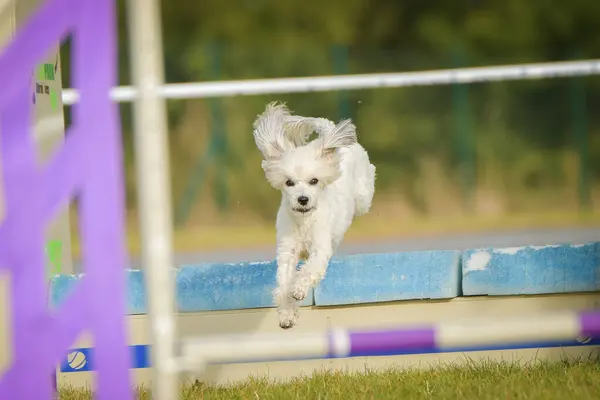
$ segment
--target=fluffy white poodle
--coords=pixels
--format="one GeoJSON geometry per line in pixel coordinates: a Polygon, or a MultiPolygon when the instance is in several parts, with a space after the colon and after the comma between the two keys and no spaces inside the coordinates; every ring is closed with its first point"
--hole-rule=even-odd
{"type": "Polygon", "coordinates": [[[257,146],[264,156],[262,166],[267,180],[274,188],[282,192],[282,200],[278,211],[276,223],[277,235],[277,286],[274,292],[274,300],[277,306],[280,327],[286,329],[293,327],[298,317],[298,302],[306,297],[310,289],[319,284],[324,277],[330,260],[355,216],[364,214],[369,211],[374,193],[375,167],[371,164],[367,153],[358,142],[354,124],[349,120],[343,120],[337,124],[322,118],[311,118],[291,115],[284,104],[270,103],[255,121],[253,134],[257,146]],[[302,269],[296,271],[300,259],[305,261],[302,269]],[[309,137],[314,132],[318,133],[316,139],[309,141],[309,137]]]}

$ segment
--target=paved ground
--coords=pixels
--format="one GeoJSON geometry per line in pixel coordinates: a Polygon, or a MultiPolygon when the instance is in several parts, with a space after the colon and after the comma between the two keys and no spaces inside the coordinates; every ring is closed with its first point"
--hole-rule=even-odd
{"type": "MultiPolygon", "coordinates": [[[[490,232],[474,234],[460,234],[431,237],[424,239],[403,239],[372,242],[352,243],[343,244],[337,255],[349,254],[401,251],[430,250],[434,249],[441,250],[453,249],[462,250],[467,248],[490,247],[505,247],[567,243],[583,243],[595,241],[600,241],[600,227],[596,228],[553,229],[543,230],[528,230],[497,232],[490,232]]],[[[232,249],[228,251],[194,253],[186,254],[177,254],[175,258],[176,265],[189,264],[205,262],[232,262],[270,260],[274,258],[274,247],[259,249],[232,249]]],[[[132,261],[133,266],[137,267],[139,263],[138,259],[132,261]]]]}

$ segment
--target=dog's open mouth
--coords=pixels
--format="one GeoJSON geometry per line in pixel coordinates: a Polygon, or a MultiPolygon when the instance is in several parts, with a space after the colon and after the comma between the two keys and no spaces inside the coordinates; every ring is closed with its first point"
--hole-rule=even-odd
{"type": "Polygon", "coordinates": [[[296,212],[298,212],[303,214],[313,210],[315,208],[313,207],[297,207],[299,208],[294,208],[292,209],[296,212]]]}

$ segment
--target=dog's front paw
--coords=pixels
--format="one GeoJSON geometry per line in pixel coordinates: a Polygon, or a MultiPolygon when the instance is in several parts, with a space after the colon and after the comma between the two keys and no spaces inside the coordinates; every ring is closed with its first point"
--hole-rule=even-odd
{"type": "Polygon", "coordinates": [[[296,283],[294,285],[291,293],[293,298],[299,301],[304,300],[307,296],[310,289],[310,284],[309,280],[303,277],[299,276],[296,283]]]}
{"type": "Polygon", "coordinates": [[[296,323],[298,315],[294,309],[279,309],[278,312],[279,322],[279,326],[283,329],[289,329],[293,327],[296,323]]]}
{"type": "Polygon", "coordinates": [[[287,319],[283,320],[280,319],[279,324],[280,327],[285,330],[292,328],[295,324],[295,321],[287,319]]]}

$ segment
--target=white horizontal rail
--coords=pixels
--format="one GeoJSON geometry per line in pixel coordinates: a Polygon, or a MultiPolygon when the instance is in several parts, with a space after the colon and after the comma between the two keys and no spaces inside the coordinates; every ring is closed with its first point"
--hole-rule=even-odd
{"type": "MultiPolygon", "coordinates": [[[[290,78],[222,81],[168,84],[161,87],[158,94],[168,99],[184,99],[286,93],[318,92],[342,90],[449,84],[531,79],[595,75],[600,74],[600,59],[567,62],[559,62],[498,66],[478,67],[429,71],[348,75],[290,78]]],[[[114,87],[110,94],[113,100],[119,102],[131,102],[137,95],[136,89],[130,86],[114,87]]],[[[63,94],[63,103],[69,105],[77,103],[79,96],[74,89],[64,89],[63,94]]]]}
{"type": "Polygon", "coordinates": [[[441,321],[436,323],[370,330],[351,330],[340,328],[334,330],[309,333],[292,332],[267,334],[252,333],[244,334],[224,334],[183,338],[180,343],[180,357],[178,361],[181,370],[203,369],[206,364],[221,363],[238,363],[334,357],[373,356],[384,353],[390,355],[411,352],[425,353],[435,351],[478,351],[496,346],[536,346],[542,344],[550,344],[554,347],[576,341],[583,344],[578,338],[600,338],[600,311],[562,311],[525,316],[464,318],[458,321],[441,321]]]}

